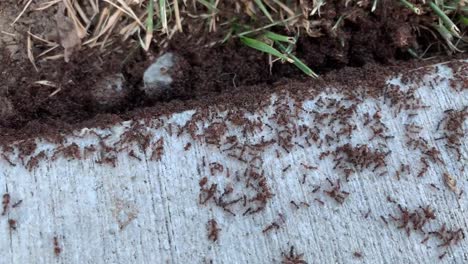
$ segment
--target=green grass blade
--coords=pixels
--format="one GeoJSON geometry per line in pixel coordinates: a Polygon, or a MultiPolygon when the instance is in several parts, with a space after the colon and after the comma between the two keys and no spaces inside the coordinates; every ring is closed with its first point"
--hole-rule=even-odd
{"type": "Polygon", "coordinates": [[[146,21],[146,34],[143,47],[146,52],[149,48],[153,37],[154,23],[154,0],[150,0],[148,4],[147,9],[148,15],[146,21]]]}
{"type": "Polygon", "coordinates": [[[197,0],[197,2],[198,2],[206,7],[212,12],[217,12],[218,10],[214,5],[205,0],[197,0]]]}
{"type": "Polygon", "coordinates": [[[431,1],[430,0],[429,5],[433,11],[437,14],[445,25],[450,31],[452,33],[457,37],[460,38],[460,34],[459,36],[460,31],[459,29],[451,19],[433,2],[431,1]]]}
{"type": "Polygon", "coordinates": [[[152,0],[150,0],[147,7],[148,16],[146,22],[147,30],[148,32],[152,32],[154,29],[154,20],[153,22],[154,16],[154,1],[152,0]]]}
{"type": "Polygon", "coordinates": [[[435,28],[444,39],[445,39],[448,46],[451,51],[462,52],[462,51],[457,48],[452,42],[453,36],[452,32],[449,31],[444,25],[440,24],[435,24],[434,26],[435,28]]]}
{"type": "Polygon", "coordinates": [[[295,45],[291,44],[289,44],[283,52],[287,54],[287,55],[291,54],[292,51],[295,45]]]}
{"type": "Polygon", "coordinates": [[[298,58],[295,56],[291,54],[289,56],[293,61],[294,65],[307,75],[313,78],[317,78],[319,77],[317,74],[298,58]]]}
{"type": "Polygon", "coordinates": [[[284,42],[292,44],[294,44],[296,43],[296,39],[293,37],[291,37],[283,35],[278,34],[270,31],[266,31],[264,34],[265,37],[274,41],[284,42]]]}
{"type": "Polygon", "coordinates": [[[468,6],[463,7],[461,6],[453,5],[455,6],[445,5],[443,7],[444,10],[458,11],[457,10],[463,13],[468,13],[468,6]]]}
{"type": "MultiPolygon", "coordinates": [[[[293,60],[293,64],[303,72],[307,75],[313,78],[318,78],[319,76],[303,62],[298,58],[295,56],[291,54],[287,55],[293,60]]],[[[276,42],[277,45],[284,53],[287,49],[287,47],[286,47],[279,42],[276,42]]]]}
{"type": "Polygon", "coordinates": [[[468,17],[462,16],[460,16],[460,23],[466,26],[468,26],[468,17]]]}
{"type": "Polygon", "coordinates": [[[274,21],[270,14],[263,3],[262,0],[254,0],[257,5],[259,8],[271,22],[275,22],[274,21]]]}
{"type": "MultiPolygon", "coordinates": [[[[160,18],[161,19],[163,32],[168,32],[167,15],[166,4],[166,0],[159,0],[160,18]]],[[[153,0],[150,0],[150,2],[153,2],[153,0]]]]}
{"type": "Polygon", "coordinates": [[[261,41],[252,38],[244,37],[240,37],[241,42],[245,45],[252,48],[268,54],[269,54],[286,61],[293,62],[288,57],[271,46],[261,41]]]}
{"type": "Polygon", "coordinates": [[[232,31],[233,30],[229,31],[226,35],[221,41],[221,43],[225,43],[231,38],[233,34],[232,35],[232,31]]]}
{"type": "Polygon", "coordinates": [[[400,0],[400,2],[408,8],[412,10],[415,14],[419,15],[423,14],[422,13],[421,9],[417,7],[413,4],[410,2],[406,0],[400,0]]]}
{"type": "Polygon", "coordinates": [[[408,48],[407,51],[410,55],[414,57],[414,58],[421,59],[421,57],[417,54],[418,53],[411,48],[408,48]]]}
{"type": "Polygon", "coordinates": [[[238,37],[244,36],[257,32],[262,31],[275,26],[284,24],[301,16],[303,16],[301,14],[286,19],[277,21],[259,28],[251,29],[252,28],[244,25],[237,25],[237,29],[233,32],[239,32],[239,30],[241,27],[247,30],[236,34],[235,36],[238,37]]]}

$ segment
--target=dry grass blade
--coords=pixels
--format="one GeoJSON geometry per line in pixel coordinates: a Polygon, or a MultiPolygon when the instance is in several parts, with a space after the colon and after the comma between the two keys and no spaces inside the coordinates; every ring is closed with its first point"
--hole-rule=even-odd
{"type": "Polygon", "coordinates": [[[94,46],[99,38],[104,35],[111,29],[112,29],[117,22],[120,18],[123,12],[124,11],[118,10],[109,18],[103,23],[105,23],[102,28],[98,33],[97,31],[97,35],[90,39],[85,42],[84,44],[87,44],[94,43],[90,46],[94,46]]]}
{"type": "Polygon", "coordinates": [[[47,61],[51,61],[60,59],[64,58],[64,54],[56,54],[58,55],[47,56],[49,57],[45,57],[41,60],[47,61]]]}
{"type": "Polygon", "coordinates": [[[93,34],[93,38],[99,36],[101,31],[103,30],[103,25],[108,21],[110,14],[109,8],[107,7],[103,9],[99,17],[97,24],[95,25],[95,29],[93,34]]]}
{"type": "Polygon", "coordinates": [[[143,24],[136,15],[133,11],[126,3],[121,0],[118,0],[116,1],[122,5],[120,6],[109,0],[102,0],[108,3],[118,9],[132,18],[143,28],[144,28],[144,26],[143,24]]]}
{"type": "Polygon", "coordinates": [[[16,35],[12,33],[11,33],[1,30],[0,32],[3,34],[7,35],[11,37],[15,37],[16,35]]]}
{"type": "Polygon", "coordinates": [[[42,85],[50,87],[52,87],[56,88],[58,86],[55,83],[47,80],[42,80],[34,82],[36,84],[42,85]]]}
{"type": "Polygon", "coordinates": [[[98,0],[88,0],[88,1],[91,6],[92,7],[94,15],[98,14],[99,13],[99,9],[98,0]]]}
{"type": "Polygon", "coordinates": [[[80,49],[82,44],[80,34],[77,25],[74,20],[66,16],[65,15],[65,9],[67,8],[69,12],[68,13],[70,16],[70,9],[66,5],[71,3],[67,0],[64,0],[65,5],[63,4],[59,4],[59,9],[55,16],[56,21],[57,25],[57,32],[59,39],[60,44],[64,49],[64,57],[66,62],[68,62],[72,53],[80,49]]]}
{"type": "Polygon", "coordinates": [[[113,32],[114,29],[117,25],[117,23],[113,23],[111,27],[107,33],[104,37],[104,38],[99,45],[100,45],[100,49],[101,51],[105,51],[106,46],[108,46],[110,45],[112,41],[108,42],[108,41],[110,37],[113,32]]]}
{"type": "Polygon", "coordinates": [[[91,22],[90,20],[85,13],[81,7],[78,2],[74,2],[73,5],[75,8],[77,12],[81,18],[85,23],[87,26],[84,27],[87,28],[88,24],[89,26],[91,22]]]}
{"type": "Polygon", "coordinates": [[[52,1],[51,1],[43,3],[39,3],[39,7],[34,9],[36,11],[40,11],[50,8],[50,7],[59,3],[63,1],[61,0],[54,0],[52,1]]]}
{"type": "Polygon", "coordinates": [[[31,33],[31,32],[28,31],[27,33],[34,38],[45,43],[46,43],[47,46],[56,46],[57,44],[57,43],[47,40],[36,35],[31,33]]]}
{"type": "Polygon", "coordinates": [[[319,17],[320,15],[320,8],[326,4],[325,1],[326,0],[314,0],[313,3],[313,8],[310,15],[312,16],[316,14],[318,14],[319,17]]]}
{"type": "Polygon", "coordinates": [[[34,67],[37,73],[39,71],[36,65],[34,55],[33,57],[32,46],[32,42],[31,35],[28,35],[27,40],[27,54],[30,61],[34,67]]]}
{"type": "Polygon", "coordinates": [[[29,0],[26,4],[22,11],[21,12],[15,19],[11,24],[12,27],[21,17],[31,4],[32,2],[32,0],[29,0]]]}
{"type": "MultiPolygon", "coordinates": [[[[64,3],[67,10],[67,14],[71,20],[72,20],[76,31],[78,36],[80,39],[84,38],[87,34],[86,29],[79,20],[77,16],[76,15],[75,10],[70,0],[63,0],[63,4],[64,3]]],[[[60,12],[64,13],[61,11],[60,11],[60,12]]]]}
{"type": "Polygon", "coordinates": [[[127,40],[130,36],[138,32],[139,32],[139,27],[137,23],[136,22],[132,22],[132,23],[126,26],[119,31],[119,34],[123,36],[122,39],[123,41],[127,40]]]}
{"type": "Polygon", "coordinates": [[[61,46],[57,44],[56,45],[46,50],[37,56],[38,59],[46,55],[57,48],[61,46]]]}
{"type": "Polygon", "coordinates": [[[48,96],[49,98],[54,96],[55,95],[62,90],[60,89],[62,88],[59,88],[57,89],[48,96]]]}
{"type": "Polygon", "coordinates": [[[184,32],[183,31],[181,20],[179,8],[178,0],[174,0],[173,2],[174,8],[175,17],[177,28],[180,32],[184,32]]]}
{"type": "Polygon", "coordinates": [[[219,0],[216,0],[216,1],[213,5],[215,9],[213,9],[211,14],[210,15],[209,31],[212,32],[216,32],[216,23],[217,19],[216,14],[217,16],[218,11],[217,7],[219,3],[219,0]]]}
{"type": "Polygon", "coordinates": [[[285,4],[277,0],[273,0],[279,7],[280,5],[280,8],[286,12],[291,16],[295,16],[296,15],[294,11],[293,11],[285,4]]]}

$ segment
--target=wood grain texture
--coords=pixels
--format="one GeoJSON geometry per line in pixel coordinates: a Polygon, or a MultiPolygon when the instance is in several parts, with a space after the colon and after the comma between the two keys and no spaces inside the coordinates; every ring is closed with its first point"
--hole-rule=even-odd
{"type": "MultiPolygon", "coordinates": [[[[444,185],[442,174],[447,172],[456,179],[458,190],[466,190],[468,175],[465,169],[468,152],[466,122],[460,148],[461,159],[439,139],[443,133],[436,128],[448,109],[461,110],[468,105],[468,90],[456,91],[448,86],[453,72],[443,65],[438,65],[439,73],[428,72],[415,94],[427,108],[418,110],[418,116],[412,116],[410,111],[399,113],[381,98],[367,99],[358,104],[351,118],[357,129],[350,137],[328,144],[308,146],[298,139],[289,154],[282,150],[278,159],[275,147],[267,148],[259,154],[263,162],[257,171],[264,171],[270,190],[274,195],[261,213],[243,216],[244,207],[232,207],[235,216],[214,205],[213,201],[199,205],[200,179],[206,176],[210,183],[217,183],[219,190],[231,185],[239,192],[245,191],[235,177],[243,174],[248,165],[227,155],[223,149],[200,140],[195,140],[187,133],[177,136],[175,128],[191,119],[196,111],[188,111],[164,118],[164,125],[147,126],[146,131],[152,138],[151,145],[163,137],[163,152],[158,162],[150,152],[133,145],[136,158],[122,153],[104,153],[101,149],[80,160],[59,156],[52,162],[52,156],[57,146],[48,142],[39,142],[36,154],[44,151],[47,157],[30,171],[23,165],[17,151],[8,154],[11,161],[18,165],[12,166],[0,158],[0,193],[9,193],[12,203],[23,201],[17,208],[9,207],[4,216],[0,216],[0,263],[211,263],[281,263],[283,252],[288,253],[292,246],[309,263],[468,263],[468,238],[448,248],[438,246],[440,242],[433,238],[421,245],[425,235],[414,231],[409,236],[390,219],[389,214],[398,215],[398,207],[387,200],[388,196],[409,209],[431,204],[438,218],[427,226],[427,230],[436,230],[444,223],[450,228],[462,227],[466,234],[468,225],[467,195],[459,196],[444,185]],[[368,144],[370,149],[389,150],[385,168],[359,170],[346,181],[331,157],[319,159],[320,153],[347,144],[368,144]],[[416,177],[422,167],[420,160],[423,154],[406,146],[408,122],[423,127],[418,135],[439,151],[444,164],[432,162],[423,177],[416,177]],[[387,128],[385,135],[395,137],[380,141],[370,140],[372,132],[364,123],[366,112],[372,115],[378,111],[383,115],[381,121],[387,128]],[[322,191],[331,189],[327,179],[342,179],[342,189],[350,194],[343,204],[338,203],[322,191]],[[217,242],[209,241],[206,226],[209,219],[216,219],[220,229],[217,242]],[[107,155],[116,155],[116,166],[96,163],[107,155]],[[395,176],[402,163],[412,167],[411,173],[402,173],[398,181],[395,176]],[[223,172],[217,171],[211,176],[210,165],[213,161],[223,165],[223,172]],[[279,227],[267,232],[261,232],[274,221],[279,227]],[[8,219],[16,221],[16,229],[9,228],[8,219]],[[308,170],[301,163],[317,167],[308,170]],[[314,187],[321,185],[321,189],[313,194],[314,187]],[[442,260],[437,258],[446,251],[447,255],[442,260]],[[359,251],[363,258],[352,256],[359,251]],[[435,75],[444,77],[435,82],[435,75]],[[174,132],[167,128],[171,122],[174,132]],[[388,226],[380,217],[388,219],[388,226]],[[61,253],[53,252],[57,246],[61,253]],[[185,150],[188,141],[192,146],[185,150]],[[226,177],[228,167],[231,177],[226,177]],[[58,243],[54,246],[54,236],[58,243]]],[[[99,139],[94,133],[110,136],[104,141],[111,146],[132,126],[133,122],[125,122],[110,129],[85,129],[68,138],[68,144],[75,143],[81,147],[81,156],[87,155],[82,149],[92,144],[99,146],[99,139]]],[[[273,127],[245,135],[238,127],[227,127],[227,135],[236,135],[240,141],[253,144],[273,137],[281,126],[272,121],[274,106],[268,106],[263,112],[246,116],[251,120],[258,118],[273,127]]],[[[305,101],[302,110],[296,117],[295,124],[314,124],[312,111],[329,111],[318,105],[317,100],[341,99],[343,95],[336,91],[305,101]]],[[[320,129],[322,135],[339,128],[332,125],[320,129]]],[[[199,122],[199,131],[209,126],[210,122],[199,122]]],[[[291,108],[294,113],[292,99],[288,98],[291,108]]],[[[399,79],[395,77],[391,82],[399,84],[399,79]]],[[[225,112],[217,112],[217,116],[225,116],[225,112]]]]}

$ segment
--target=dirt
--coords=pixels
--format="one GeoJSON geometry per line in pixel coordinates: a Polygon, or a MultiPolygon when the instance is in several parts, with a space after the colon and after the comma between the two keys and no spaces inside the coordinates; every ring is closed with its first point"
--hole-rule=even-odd
{"type": "MultiPolygon", "coordinates": [[[[423,46],[431,35],[417,35],[409,26],[432,22],[432,18],[411,16],[407,10],[389,3],[386,8],[382,8],[373,15],[369,15],[359,8],[345,8],[339,4],[330,4],[323,11],[324,24],[323,29],[326,34],[319,37],[301,37],[295,51],[296,55],[322,76],[320,80],[310,80],[293,66],[277,62],[269,69],[267,56],[242,45],[236,39],[212,48],[203,48],[198,39],[181,33],[176,35],[166,49],[183,57],[187,63],[183,70],[183,77],[175,82],[170,91],[156,99],[149,99],[137,88],[142,86],[143,72],[162,51],[156,47],[146,53],[136,46],[128,43],[113,43],[112,52],[104,55],[97,49],[83,49],[71,56],[71,60],[67,63],[62,60],[43,61],[37,63],[38,73],[27,57],[25,45],[26,32],[30,27],[35,34],[46,34],[53,29],[53,13],[29,12],[12,29],[9,25],[23,7],[6,2],[0,3],[1,18],[0,29],[9,32],[16,32],[14,37],[8,34],[0,34],[1,64],[0,99],[6,101],[0,108],[0,142],[5,142],[39,136],[48,137],[80,128],[105,126],[124,120],[152,116],[214,105],[221,107],[232,105],[252,110],[273,92],[280,90],[300,91],[314,88],[319,89],[326,84],[333,84],[346,90],[358,87],[367,87],[369,95],[381,94],[384,80],[390,74],[412,67],[419,62],[410,60],[406,48],[423,46]],[[116,105],[111,108],[102,107],[96,100],[96,83],[110,75],[123,73],[128,94],[116,105]],[[347,15],[337,33],[331,31],[332,22],[338,13],[347,15]],[[47,80],[54,86],[46,86],[35,82],[47,80]]],[[[203,35],[203,43],[211,43],[216,36],[203,35]]],[[[436,60],[427,61],[422,64],[448,59],[440,55],[436,60]]],[[[36,52],[43,51],[38,47],[36,52]]]]}

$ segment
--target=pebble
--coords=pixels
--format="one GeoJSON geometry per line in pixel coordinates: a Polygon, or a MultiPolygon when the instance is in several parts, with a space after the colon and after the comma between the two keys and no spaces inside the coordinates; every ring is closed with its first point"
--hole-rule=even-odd
{"type": "Polygon", "coordinates": [[[125,84],[125,79],[122,73],[118,73],[116,74],[108,75],[97,82],[91,90],[91,94],[95,104],[103,108],[111,108],[117,106],[125,101],[127,97],[131,90],[125,84]]]}
{"type": "Polygon", "coordinates": [[[169,52],[157,58],[155,62],[149,66],[145,72],[143,77],[144,85],[142,89],[148,97],[154,99],[171,90],[170,89],[176,81],[182,81],[187,68],[188,64],[183,58],[173,53],[169,52]]]}

